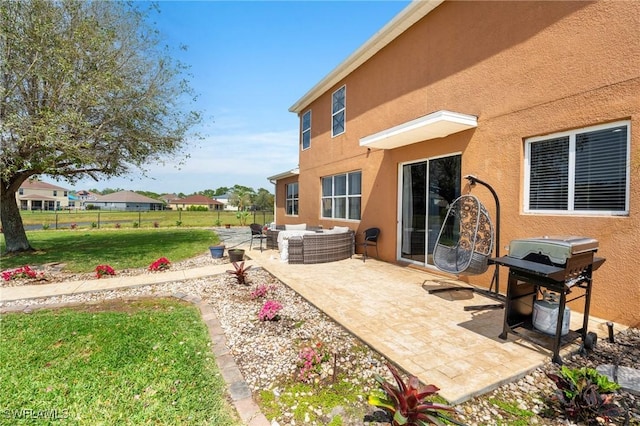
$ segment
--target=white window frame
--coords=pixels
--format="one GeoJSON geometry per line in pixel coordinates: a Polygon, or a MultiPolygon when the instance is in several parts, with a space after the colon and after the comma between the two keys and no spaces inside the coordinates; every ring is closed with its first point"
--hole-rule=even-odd
{"type": "Polygon", "coordinates": [[[331,112],[331,132],[332,138],[340,135],[346,132],[346,86],[345,84],[332,93],[331,112]],[[334,95],[340,91],[343,91],[343,99],[344,99],[342,108],[336,111],[334,103],[334,95]],[[343,121],[342,126],[343,130],[339,133],[334,133],[334,127],[335,129],[334,123],[340,113],[342,113],[342,117],[343,121]]]}
{"type": "Polygon", "coordinates": [[[525,139],[524,168],[524,212],[534,214],[580,215],[603,216],[624,216],[629,214],[630,192],[630,152],[631,148],[630,143],[631,134],[630,121],[624,120],[556,133],[543,136],[529,138],[525,139]],[[625,206],[624,210],[578,210],[574,209],[575,195],[576,148],[576,139],[577,135],[621,126],[626,126],[627,130],[626,151],[626,168],[625,206]],[[566,210],[557,210],[531,209],[529,203],[530,198],[531,162],[531,145],[536,142],[544,141],[568,136],[569,140],[568,167],[568,204],[566,210]]]}
{"type": "Polygon", "coordinates": [[[285,185],[285,216],[289,216],[291,217],[298,216],[299,212],[299,182],[294,182],[285,185]],[[298,188],[295,192],[297,195],[297,197],[289,197],[289,186],[294,185],[298,188]],[[296,211],[292,213],[289,213],[289,206],[292,202],[296,211]]]}
{"type": "Polygon", "coordinates": [[[356,222],[360,222],[362,215],[362,170],[356,170],[354,171],[327,176],[323,176],[320,180],[320,193],[321,197],[320,210],[320,217],[323,219],[329,219],[356,222]],[[349,200],[356,198],[360,199],[360,210],[358,215],[358,219],[350,219],[349,200]],[[351,189],[349,186],[349,176],[353,174],[360,174],[360,189],[359,193],[350,193],[351,189]],[[344,176],[346,181],[346,189],[344,195],[335,195],[335,177],[344,176]],[[344,200],[345,206],[345,217],[336,217],[336,200],[339,199],[344,200]],[[323,184],[325,179],[331,179],[332,191],[331,195],[325,196],[323,192],[323,184]],[[331,200],[331,216],[324,216],[324,200],[331,200]]]}
{"type": "Polygon", "coordinates": [[[309,110],[303,114],[301,122],[301,149],[304,150],[311,148],[311,136],[312,116],[312,112],[313,111],[309,110]],[[308,114],[308,125],[309,123],[308,129],[304,127],[305,122],[305,118],[308,114]],[[305,135],[308,141],[307,146],[305,146],[305,135]]]}

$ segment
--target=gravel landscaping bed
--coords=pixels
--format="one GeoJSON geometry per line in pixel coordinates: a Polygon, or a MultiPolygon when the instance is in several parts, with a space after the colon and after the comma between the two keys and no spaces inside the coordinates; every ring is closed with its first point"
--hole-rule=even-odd
{"type": "MultiPolygon", "coordinates": [[[[278,407],[278,415],[269,418],[273,425],[326,425],[337,415],[341,415],[343,425],[389,425],[386,415],[367,403],[367,394],[378,387],[373,377],[377,374],[390,379],[383,356],[365,345],[292,290],[261,268],[248,270],[248,286],[239,285],[229,273],[206,278],[126,289],[3,303],[1,308],[31,305],[95,302],[110,299],[165,295],[179,292],[198,296],[214,307],[226,336],[227,344],[255,397],[258,402],[266,390],[278,407]],[[342,377],[360,391],[353,399],[326,411],[317,406],[305,405],[311,395],[286,395],[288,388],[300,372],[300,351],[307,346],[326,355],[326,359],[308,379],[318,389],[331,385],[335,377],[342,377]],[[277,321],[259,321],[258,313],[266,300],[276,300],[282,304],[277,321]],[[252,297],[251,292],[263,284],[268,291],[264,298],[252,297]],[[289,400],[298,401],[285,404],[289,400]]],[[[557,387],[545,374],[558,372],[558,366],[550,363],[515,382],[507,384],[490,393],[458,405],[459,414],[453,417],[468,425],[528,424],[549,425],[573,425],[549,401],[557,387]]],[[[578,355],[564,358],[568,367],[595,367],[601,364],[612,364],[636,368],[640,363],[640,333],[638,329],[630,329],[617,333],[615,343],[599,340],[595,349],[586,356],[578,355]]],[[[616,399],[625,414],[610,423],[640,425],[640,397],[620,391],[616,399]]],[[[204,255],[171,265],[172,269],[188,268],[229,261],[204,255]]],[[[72,277],[49,268],[42,283],[73,279],[91,279],[94,274],[77,274],[72,277]]],[[[145,270],[130,270],[117,273],[131,275],[151,273],[145,270]]],[[[25,280],[3,282],[13,285],[35,284],[25,280]]]]}

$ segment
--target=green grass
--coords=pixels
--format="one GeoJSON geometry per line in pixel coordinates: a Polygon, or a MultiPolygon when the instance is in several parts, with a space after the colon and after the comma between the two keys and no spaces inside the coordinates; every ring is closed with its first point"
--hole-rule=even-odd
{"type": "MultiPolygon", "coordinates": [[[[37,231],[27,232],[28,239],[36,251],[14,255],[5,255],[0,258],[3,270],[26,265],[34,266],[53,262],[66,263],[65,271],[74,272],[91,272],[99,264],[110,264],[116,271],[128,268],[148,267],[152,262],[160,257],[166,257],[172,262],[182,260],[206,252],[209,246],[219,242],[218,236],[213,231],[202,229],[177,229],[157,228],[159,229],[115,230],[78,230],[56,231],[37,231]]],[[[0,235],[0,251],[5,252],[4,235],[0,235]]]]}
{"type": "MultiPolygon", "coordinates": [[[[117,227],[124,228],[133,228],[136,222],[140,228],[167,227],[177,227],[179,222],[182,227],[209,227],[219,225],[229,224],[233,226],[240,226],[241,224],[234,211],[174,211],[170,210],[133,212],[98,210],[78,211],[71,210],[67,211],[21,211],[21,218],[25,226],[48,226],[50,230],[61,229],[69,229],[74,222],[78,228],[91,229],[93,224],[100,228],[112,229],[117,227]]],[[[248,216],[246,224],[256,222],[261,224],[273,222],[273,212],[253,212],[248,216]]]]}
{"type": "Polygon", "coordinates": [[[1,316],[0,355],[0,424],[34,424],[33,413],[42,413],[37,424],[55,423],[54,416],[66,424],[89,425],[111,424],[232,425],[240,424],[228,402],[223,380],[219,373],[209,346],[208,333],[196,307],[176,300],[154,299],[127,303],[113,302],[86,308],[37,311],[31,314],[13,313],[1,316]]]}

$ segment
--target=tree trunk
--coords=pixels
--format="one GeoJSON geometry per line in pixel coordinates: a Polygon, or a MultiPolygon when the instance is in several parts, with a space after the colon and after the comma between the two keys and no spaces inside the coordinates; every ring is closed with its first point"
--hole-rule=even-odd
{"type": "Polygon", "coordinates": [[[0,217],[6,245],[6,253],[15,253],[33,250],[27,238],[15,195],[15,184],[11,184],[5,185],[5,181],[2,181],[0,197],[0,217]]]}

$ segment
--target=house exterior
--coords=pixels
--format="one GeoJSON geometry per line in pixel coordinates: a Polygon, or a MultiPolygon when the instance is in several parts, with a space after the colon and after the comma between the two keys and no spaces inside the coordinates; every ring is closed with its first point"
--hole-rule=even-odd
{"type": "Polygon", "coordinates": [[[222,202],[209,198],[203,195],[196,194],[180,199],[170,201],[168,204],[169,207],[174,210],[186,210],[190,208],[198,208],[203,207],[210,211],[214,211],[223,210],[224,206],[222,202]]]}
{"type": "Polygon", "coordinates": [[[100,195],[86,190],[80,190],[76,192],[77,201],[75,206],[80,208],[85,209],[88,204],[92,204],[93,205],[100,195]]]}
{"type": "Polygon", "coordinates": [[[20,187],[16,194],[16,198],[18,205],[21,210],[57,210],[69,208],[69,190],[65,188],[45,182],[27,179],[20,187]]]}
{"type": "Polygon", "coordinates": [[[228,211],[238,211],[238,206],[234,206],[229,203],[230,199],[231,196],[227,193],[228,194],[224,194],[217,196],[214,197],[215,200],[223,204],[223,210],[228,211]]]}
{"type": "MultiPolygon", "coordinates": [[[[300,118],[299,169],[268,178],[276,184],[276,222],[349,227],[361,233],[368,227],[380,227],[379,252],[382,260],[440,272],[433,266],[433,247],[448,206],[459,195],[470,191],[480,199],[495,220],[497,207],[491,192],[481,184],[471,188],[465,176],[472,175],[492,186],[500,202],[500,249],[503,255],[511,240],[546,235],[581,235],[599,240],[598,254],[607,260],[595,273],[590,314],[632,326],[640,326],[640,270],[638,266],[640,235],[640,19],[640,2],[466,2],[438,1],[413,1],[389,23],[299,99],[289,110],[300,118]]],[[[486,273],[462,278],[477,286],[490,287],[493,273],[492,267],[486,273]]],[[[500,267],[501,282],[506,284],[508,270],[500,267]]],[[[581,302],[569,306],[581,311],[581,302]]]]}
{"type": "Polygon", "coordinates": [[[164,210],[164,204],[162,201],[153,199],[131,191],[120,191],[102,196],[97,196],[95,201],[86,204],[92,204],[94,208],[102,210],[129,211],[143,211],[164,210]]]}

